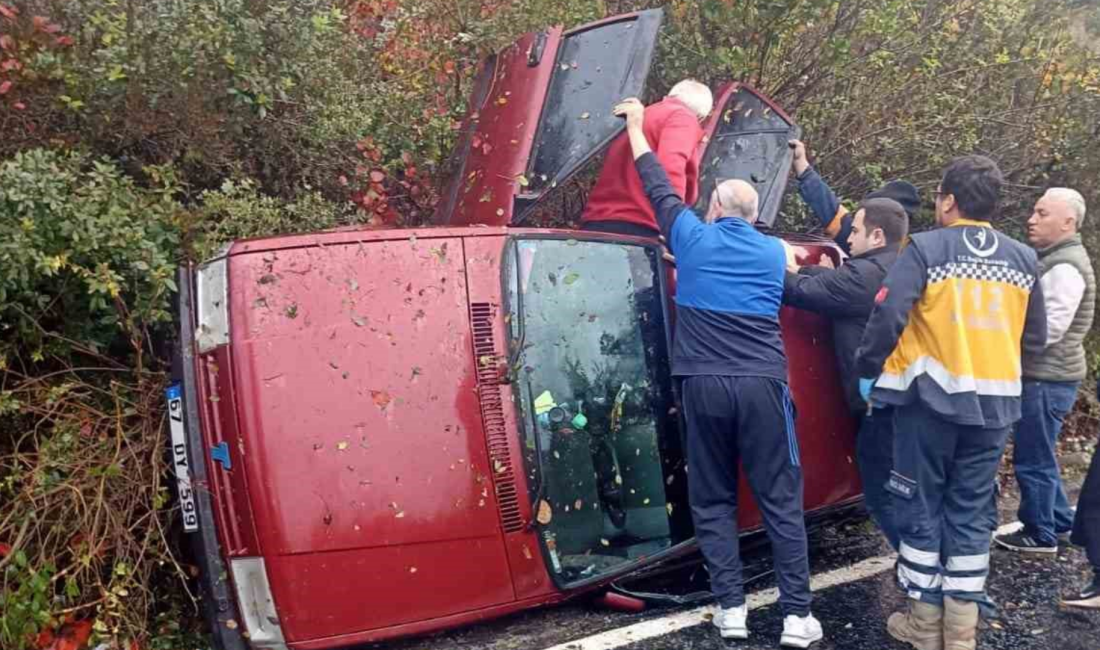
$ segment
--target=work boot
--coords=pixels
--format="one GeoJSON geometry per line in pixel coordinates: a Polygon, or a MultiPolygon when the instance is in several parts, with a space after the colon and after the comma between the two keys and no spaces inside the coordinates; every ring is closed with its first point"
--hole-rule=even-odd
{"type": "Polygon", "coordinates": [[[950,597],[945,597],[945,604],[943,626],[944,650],[974,650],[976,646],[976,638],[979,612],[977,603],[969,601],[960,600],[950,597]]]}
{"type": "Polygon", "coordinates": [[[943,650],[945,637],[943,625],[944,619],[944,609],[935,605],[915,600],[910,600],[908,613],[897,612],[892,614],[887,621],[887,630],[892,637],[898,640],[909,644],[918,650],[943,650]]]}

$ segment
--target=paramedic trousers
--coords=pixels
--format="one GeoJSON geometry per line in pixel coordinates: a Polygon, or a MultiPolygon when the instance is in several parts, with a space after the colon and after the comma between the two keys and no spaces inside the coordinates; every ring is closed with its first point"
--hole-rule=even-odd
{"type": "Polygon", "coordinates": [[[1021,492],[1018,515],[1026,533],[1045,546],[1058,546],[1058,535],[1071,529],[1074,516],[1064,489],[1056,456],[1056,446],[1065,418],[1072,410],[1076,399],[1079,382],[1055,382],[1024,379],[1021,408],[1022,416],[1015,429],[1013,458],[1016,478],[1021,492]]]}
{"type": "Polygon", "coordinates": [[[997,469],[1009,434],[1009,428],[990,429],[956,424],[942,419],[919,403],[895,407],[895,428],[894,467],[888,488],[894,496],[900,539],[897,579],[910,598],[942,606],[944,596],[991,605],[985,592],[992,528],[989,512],[997,469]]]}
{"type": "Polygon", "coordinates": [[[687,435],[689,497],[696,536],[708,567],[712,589],[719,604],[725,608],[741,606],[745,602],[737,520],[738,508],[739,466],[744,468],[748,484],[761,510],[772,549],[783,615],[806,616],[810,611],[809,569],[803,505],[803,479],[794,427],[794,409],[786,383],[775,379],[749,376],[689,376],[681,384],[687,435]]]}

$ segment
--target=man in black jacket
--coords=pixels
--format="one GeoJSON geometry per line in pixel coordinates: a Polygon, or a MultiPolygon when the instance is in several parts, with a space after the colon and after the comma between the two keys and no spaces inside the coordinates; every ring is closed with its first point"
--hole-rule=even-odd
{"type": "Polygon", "coordinates": [[[884,486],[889,480],[893,456],[892,409],[879,409],[869,412],[859,392],[858,377],[854,369],[856,354],[867,321],[875,305],[875,298],[889,269],[897,259],[900,244],[908,234],[908,214],[898,202],[887,198],[871,198],[864,201],[854,216],[848,241],[852,257],[837,269],[826,266],[804,266],[796,273],[789,269],[786,275],[783,300],[788,305],[822,314],[834,320],[834,341],[840,375],[849,407],[862,421],[857,441],[857,460],[864,486],[865,500],[869,511],[893,548],[898,549],[899,538],[894,519],[892,501],[884,486]]]}

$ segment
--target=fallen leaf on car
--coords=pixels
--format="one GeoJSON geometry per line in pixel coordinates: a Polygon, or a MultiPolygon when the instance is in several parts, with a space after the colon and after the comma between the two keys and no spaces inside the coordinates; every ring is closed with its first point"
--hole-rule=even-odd
{"type": "Polygon", "coordinates": [[[534,559],[532,553],[527,545],[524,545],[522,548],[523,556],[524,554],[525,559],[530,560],[534,559]]]}
{"type": "Polygon", "coordinates": [[[337,449],[341,451],[348,449],[349,445],[350,444],[346,441],[342,441],[337,444],[337,449]]]}
{"type": "Polygon", "coordinates": [[[392,398],[387,391],[383,391],[371,390],[371,398],[376,406],[383,409],[387,407],[392,400],[392,398]]]}
{"type": "Polygon", "coordinates": [[[400,519],[405,517],[405,515],[404,511],[399,511],[395,514],[395,518],[400,519]]]}
{"type": "Polygon", "coordinates": [[[610,546],[610,541],[604,538],[601,538],[600,541],[601,545],[606,546],[604,547],[610,546]]]}
{"type": "Polygon", "coordinates": [[[575,273],[570,273],[563,278],[563,283],[567,285],[571,285],[576,282],[580,278],[579,274],[575,273]]]}
{"type": "Polygon", "coordinates": [[[536,519],[539,524],[544,525],[548,525],[552,520],[552,507],[546,500],[542,499],[539,502],[536,519]]]}
{"type": "Polygon", "coordinates": [[[417,567],[410,567],[409,569],[409,573],[412,574],[418,573],[416,572],[418,571],[417,567]]]}
{"type": "Polygon", "coordinates": [[[589,119],[591,113],[585,112],[580,115],[580,119],[587,120],[585,119],[589,119]]]}
{"type": "Polygon", "coordinates": [[[671,516],[673,512],[673,504],[670,502],[666,504],[666,509],[668,513],[669,516],[671,516]]]}
{"type": "Polygon", "coordinates": [[[583,506],[583,502],[581,499],[577,499],[574,504],[574,508],[578,510],[580,510],[583,506]]]}

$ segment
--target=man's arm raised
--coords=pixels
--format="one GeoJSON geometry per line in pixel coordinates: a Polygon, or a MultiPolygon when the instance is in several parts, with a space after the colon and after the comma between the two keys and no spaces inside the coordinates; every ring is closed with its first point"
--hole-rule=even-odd
{"type": "Polygon", "coordinates": [[[653,153],[646,139],[642,128],[644,123],[644,106],[637,98],[628,98],[614,108],[614,114],[626,119],[627,133],[637,169],[647,195],[653,208],[661,234],[671,243],[671,231],[677,217],[688,208],[672,186],[667,174],[653,153]]]}

